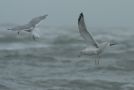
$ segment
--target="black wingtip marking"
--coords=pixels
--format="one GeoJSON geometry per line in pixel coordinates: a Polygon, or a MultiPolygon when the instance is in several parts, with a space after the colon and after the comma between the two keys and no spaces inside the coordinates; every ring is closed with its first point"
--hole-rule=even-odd
{"type": "Polygon", "coordinates": [[[85,17],[84,16],[82,12],[81,12],[78,19],[78,22],[80,22],[81,18],[85,17]]]}

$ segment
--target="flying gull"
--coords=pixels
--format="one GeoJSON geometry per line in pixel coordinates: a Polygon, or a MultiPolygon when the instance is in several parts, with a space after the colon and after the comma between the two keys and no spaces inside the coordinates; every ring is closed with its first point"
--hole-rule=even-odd
{"type": "Polygon", "coordinates": [[[36,38],[35,34],[36,35],[34,31],[34,30],[38,30],[36,28],[37,24],[38,24],[48,16],[46,13],[45,15],[36,17],[34,18],[26,24],[25,25],[21,25],[13,27],[14,28],[10,28],[7,30],[17,31],[18,32],[18,36],[21,31],[32,32],[33,39],[35,40],[35,36],[36,38]]]}
{"type": "Polygon", "coordinates": [[[95,64],[99,64],[100,55],[102,54],[107,47],[111,46],[116,45],[116,43],[106,42],[99,43],[93,38],[92,34],[87,31],[86,25],[84,20],[84,16],[83,13],[80,13],[78,20],[78,26],[80,35],[86,40],[89,45],[89,46],[84,49],[80,52],[80,56],[83,55],[87,55],[91,56],[92,55],[96,55],[97,56],[95,60],[95,64]]]}

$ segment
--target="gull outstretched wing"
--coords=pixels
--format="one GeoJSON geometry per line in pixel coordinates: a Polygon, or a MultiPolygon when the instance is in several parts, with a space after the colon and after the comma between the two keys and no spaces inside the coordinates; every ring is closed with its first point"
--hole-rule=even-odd
{"type": "Polygon", "coordinates": [[[7,30],[18,31],[25,30],[29,30],[33,28],[29,25],[27,24],[24,25],[21,25],[13,27],[14,28],[10,28],[7,30]]]}
{"type": "Polygon", "coordinates": [[[48,15],[44,15],[42,16],[36,17],[31,20],[28,24],[16,26],[12,28],[7,29],[9,30],[18,31],[24,30],[25,31],[32,31],[39,22],[45,19],[48,15]]]}
{"type": "Polygon", "coordinates": [[[39,22],[40,24],[40,21],[44,20],[48,15],[47,14],[45,15],[33,18],[28,24],[33,26],[34,28],[39,22]]]}
{"type": "Polygon", "coordinates": [[[86,26],[84,19],[84,17],[83,13],[80,13],[80,15],[78,19],[78,26],[80,34],[88,43],[96,47],[96,48],[100,48],[99,47],[97,43],[92,36],[91,33],[88,32],[86,26]]]}

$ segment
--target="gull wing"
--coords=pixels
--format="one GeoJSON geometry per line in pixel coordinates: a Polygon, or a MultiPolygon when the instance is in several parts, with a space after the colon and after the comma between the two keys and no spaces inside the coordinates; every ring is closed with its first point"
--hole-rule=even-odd
{"type": "Polygon", "coordinates": [[[33,30],[33,27],[34,29],[36,25],[41,21],[45,19],[48,15],[44,15],[42,16],[36,17],[32,19],[29,23],[24,25],[16,26],[12,28],[7,29],[10,30],[17,31],[22,30],[29,31],[33,30]]]}
{"type": "Polygon", "coordinates": [[[91,33],[88,32],[86,26],[84,19],[84,17],[83,13],[80,13],[80,15],[78,19],[78,26],[80,34],[88,43],[96,47],[96,48],[100,48],[99,47],[97,43],[92,36],[91,33]]]}
{"type": "Polygon", "coordinates": [[[48,15],[47,14],[45,15],[33,18],[28,24],[33,26],[34,27],[41,21],[45,19],[48,15]]]}
{"type": "Polygon", "coordinates": [[[27,24],[24,25],[16,26],[12,28],[7,29],[9,30],[18,31],[23,30],[27,30],[32,29],[30,28],[32,27],[27,24]]]}

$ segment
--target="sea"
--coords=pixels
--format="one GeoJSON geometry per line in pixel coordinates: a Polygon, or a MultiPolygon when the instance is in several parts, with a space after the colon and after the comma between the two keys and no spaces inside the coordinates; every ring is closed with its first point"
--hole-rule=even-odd
{"type": "Polygon", "coordinates": [[[96,56],[83,56],[79,57],[80,51],[89,45],[80,35],[77,26],[38,26],[39,30],[38,32],[41,38],[36,38],[36,40],[33,40],[31,33],[22,31],[18,36],[16,31],[10,31],[6,29],[13,25],[7,24],[1,24],[0,27],[0,90],[134,90],[134,28],[124,27],[88,27],[88,31],[92,33],[93,36],[99,43],[105,41],[114,42],[118,44],[111,47],[107,48],[101,56],[100,60],[100,64],[95,64],[96,56]]]}

